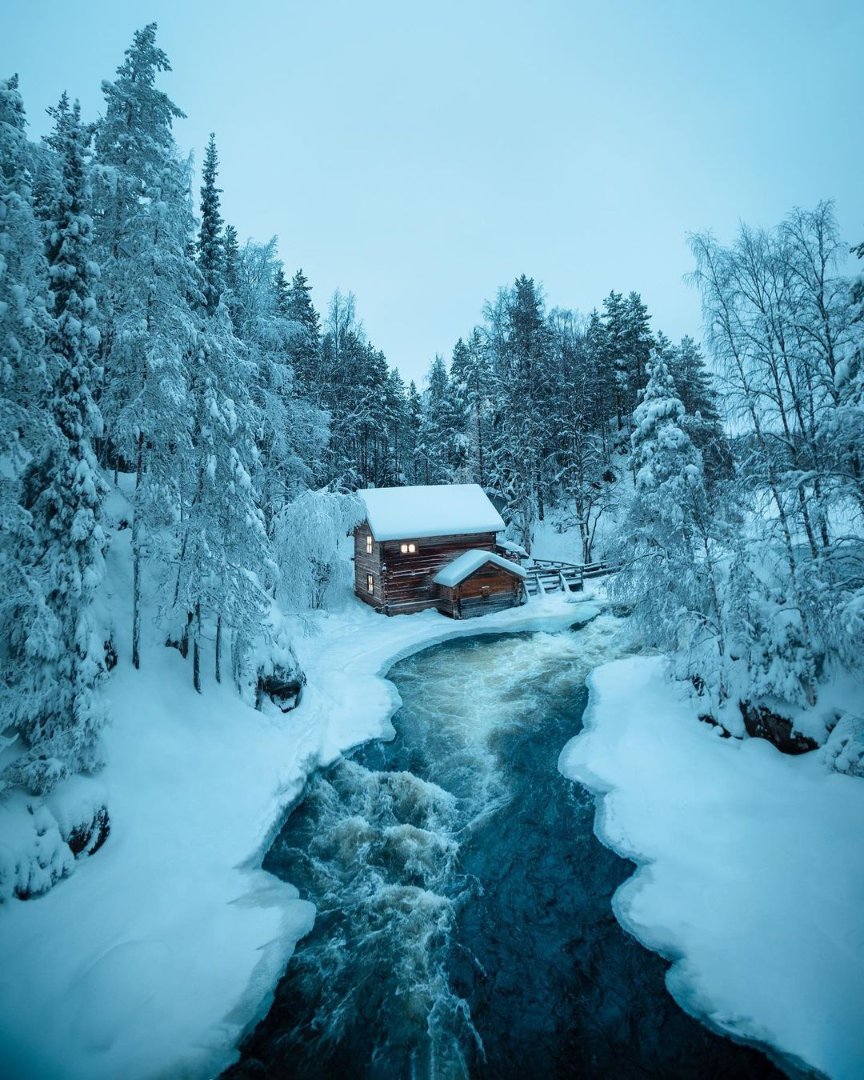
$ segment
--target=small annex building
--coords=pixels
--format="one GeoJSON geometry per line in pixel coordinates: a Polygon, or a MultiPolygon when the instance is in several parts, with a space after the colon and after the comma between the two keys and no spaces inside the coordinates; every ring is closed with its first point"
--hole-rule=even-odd
{"type": "Polygon", "coordinates": [[[365,517],[354,532],[355,592],[358,597],[388,616],[434,608],[454,618],[473,617],[523,603],[525,574],[511,545],[498,546],[497,535],[505,529],[503,520],[479,484],[364,489],[357,493],[365,508],[365,517]]]}

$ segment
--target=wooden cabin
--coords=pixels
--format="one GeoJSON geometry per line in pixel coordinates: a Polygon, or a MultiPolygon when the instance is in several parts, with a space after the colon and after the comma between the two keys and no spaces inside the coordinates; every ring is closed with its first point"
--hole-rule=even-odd
{"type": "Polygon", "coordinates": [[[505,528],[502,518],[478,484],[366,489],[358,492],[366,511],[366,518],[355,530],[355,592],[358,597],[388,616],[435,608],[454,618],[470,617],[522,603],[524,572],[511,553],[496,550],[496,535],[505,528]]]}
{"type": "Polygon", "coordinates": [[[433,580],[438,589],[438,610],[454,618],[463,618],[479,616],[518,605],[522,602],[525,572],[515,561],[485,550],[472,549],[464,553],[437,573],[433,580]]]}

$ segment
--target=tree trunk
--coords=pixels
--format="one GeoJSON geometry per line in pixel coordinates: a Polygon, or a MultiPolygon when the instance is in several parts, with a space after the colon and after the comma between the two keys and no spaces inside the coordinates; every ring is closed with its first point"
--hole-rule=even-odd
{"type": "Polygon", "coordinates": [[[181,655],[185,660],[188,656],[189,646],[189,633],[193,618],[193,612],[187,612],[187,621],[184,627],[182,635],[179,650],[181,655]]]}
{"type": "Polygon", "coordinates": [[[484,487],[484,462],[482,432],[482,417],[479,403],[476,411],[477,425],[478,464],[479,477],[478,480],[480,486],[484,487]]]}
{"type": "MultiPolygon", "coordinates": [[[[141,602],[140,568],[141,562],[140,541],[140,507],[136,498],[136,504],[133,509],[133,518],[131,543],[133,558],[133,601],[132,624],[132,664],[137,671],[140,667],[140,644],[141,602]]],[[[143,441],[143,435],[139,433],[137,450],[136,471],[136,497],[141,481],[143,441]]]]}
{"type": "Polygon", "coordinates": [[[200,642],[201,620],[201,612],[200,601],[195,606],[193,633],[193,685],[196,692],[201,694],[200,664],[200,642]]]}
{"type": "Polygon", "coordinates": [[[220,612],[217,618],[216,636],[215,643],[215,678],[217,683],[221,683],[221,662],[222,640],[222,617],[220,612]]]}
{"type": "Polygon", "coordinates": [[[140,667],[140,552],[136,543],[135,528],[133,524],[133,601],[132,624],[132,660],[133,666],[137,671],[140,667]]]}

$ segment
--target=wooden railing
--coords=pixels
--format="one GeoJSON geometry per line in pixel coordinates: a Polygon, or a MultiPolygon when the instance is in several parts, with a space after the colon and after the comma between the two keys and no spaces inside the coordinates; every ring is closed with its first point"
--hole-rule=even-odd
{"type": "Polygon", "coordinates": [[[526,591],[530,596],[529,582],[536,590],[536,594],[541,595],[551,591],[578,591],[584,589],[585,578],[593,578],[614,572],[620,567],[616,565],[599,561],[585,564],[576,564],[558,560],[532,559],[530,565],[525,566],[526,574],[526,591]]]}
{"type": "Polygon", "coordinates": [[[535,568],[541,571],[547,570],[551,571],[560,570],[575,570],[580,572],[583,577],[592,577],[614,572],[619,569],[619,565],[600,561],[578,564],[556,560],[539,559],[535,558],[530,560],[533,565],[525,569],[535,568]]]}

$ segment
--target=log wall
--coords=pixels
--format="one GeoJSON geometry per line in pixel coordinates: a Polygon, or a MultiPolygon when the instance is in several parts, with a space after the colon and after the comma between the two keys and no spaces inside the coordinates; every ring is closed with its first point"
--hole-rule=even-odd
{"type": "Polygon", "coordinates": [[[367,537],[372,535],[368,525],[365,521],[356,528],[354,534],[355,594],[363,601],[380,610],[384,605],[381,569],[381,545],[373,539],[371,555],[367,553],[367,537]],[[367,587],[367,574],[372,574],[373,580],[374,592],[370,594],[367,587]]]}
{"type": "Polygon", "coordinates": [[[433,581],[435,574],[464,552],[475,549],[495,551],[495,532],[464,535],[417,538],[408,537],[399,540],[380,542],[373,540],[371,556],[366,553],[366,537],[371,535],[368,524],[364,522],[355,529],[355,592],[361,599],[388,614],[407,613],[438,606],[439,590],[433,581]],[[366,576],[369,572],[373,575],[375,592],[370,595],[367,589],[366,576]],[[415,553],[402,553],[400,548],[403,543],[412,543],[417,547],[415,553]]]}
{"type": "Polygon", "coordinates": [[[523,585],[522,579],[493,564],[488,564],[481,567],[458,585],[452,588],[441,587],[440,592],[439,610],[455,618],[467,618],[480,616],[515,606],[521,602],[523,585]]]}

